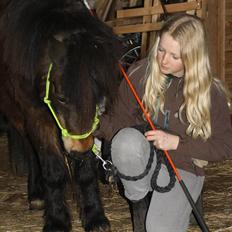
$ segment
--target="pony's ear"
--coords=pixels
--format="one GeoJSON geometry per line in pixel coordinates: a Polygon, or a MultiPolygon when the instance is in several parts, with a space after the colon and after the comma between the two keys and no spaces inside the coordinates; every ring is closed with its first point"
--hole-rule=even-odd
{"type": "Polygon", "coordinates": [[[65,61],[66,50],[65,43],[64,43],[62,38],[54,36],[49,41],[48,51],[49,53],[49,58],[50,58],[52,63],[58,66],[63,66],[65,61]]]}

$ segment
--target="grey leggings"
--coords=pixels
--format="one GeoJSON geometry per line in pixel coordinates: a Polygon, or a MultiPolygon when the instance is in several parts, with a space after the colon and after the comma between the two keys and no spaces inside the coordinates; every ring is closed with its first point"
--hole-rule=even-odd
{"type": "MultiPolygon", "coordinates": [[[[181,187],[177,181],[174,187],[170,192],[165,193],[153,192],[150,205],[148,211],[146,221],[146,228],[147,232],[186,232],[188,227],[190,214],[192,209],[181,187]]],[[[125,175],[136,176],[140,174],[145,170],[150,154],[150,146],[144,135],[134,128],[124,128],[116,134],[112,141],[111,153],[112,155],[112,161],[119,171],[125,175]]],[[[152,167],[147,176],[137,181],[127,181],[123,179],[121,180],[125,190],[125,196],[130,200],[139,200],[145,197],[148,192],[152,190],[150,184],[151,179],[156,163],[156,159],[154,156],[154,161],[152,167]]],[[[204,181],[204,177],[200,177],[186,171],[178,169],[180,174],[190,193],[195,201],[198,199],[202,189],[204,181]]],[[[166,167],[162,165],[158,178],[158,185],[162,186],[166,186],[169,181],[169,176],[166,167]]]]}

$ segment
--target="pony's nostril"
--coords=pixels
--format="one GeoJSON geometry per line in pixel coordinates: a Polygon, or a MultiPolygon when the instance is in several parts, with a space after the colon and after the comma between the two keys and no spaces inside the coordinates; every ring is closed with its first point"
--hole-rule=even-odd
{"type": "Polygon", "coordinates": [[[73,152],[78,152],[82,153],[91,150],[92,147],[94,142],[93,137],[92,135],[84,139],[78,140],[70,138],[71,137],[64,137],[62,138],[65,149],[68,153],[73,152]]]}

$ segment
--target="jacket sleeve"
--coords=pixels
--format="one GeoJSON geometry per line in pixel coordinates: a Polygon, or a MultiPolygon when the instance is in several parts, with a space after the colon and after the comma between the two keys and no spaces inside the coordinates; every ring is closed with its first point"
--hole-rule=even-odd
{"type": "Polygon", "coordinates": [[[208,161],[221,161],[227,159],[232,159],[232,131],[231,124],[230,111],[225,97],[215,86],[212,91],[211,102],[211,126],[212,134],[210,138],[204,141],[200,138],[194,139],[189,136],[182,138],[178,146],[177,150],[171,152],[171,156],[183,156],[183,158],[187,156],[192,159],[196,159],[208,161]]]}
{"type": "MultiPolygon", "coordinates": [[[[132,126],[136,124],[136,114],[138,109],[138,105],[136,100],[134,96],[125,79],[123,79],[120,85],[118,95],[112,109],[109,113],[105,114],[102,115],[100,119],[100,125],[98,129],[94,133],[94,135],[98,138],[102,139],[103,138],[109,141],[121,128],[128,127],[132,126]]],[[[138,76],[134,70],[138,66],[132,65],[128,71],[128,75],[134,87],[138,88],[138,86],[139,86],[137,82],[138,76]]]]}

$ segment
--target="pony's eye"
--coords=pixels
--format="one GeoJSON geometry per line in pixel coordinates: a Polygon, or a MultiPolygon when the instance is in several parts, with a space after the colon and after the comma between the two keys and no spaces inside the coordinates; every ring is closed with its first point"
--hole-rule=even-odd
{"type": "Polygon", "coordinates": [[[62,104],[68,103],[67,102],[67,100],[60,90],[57,88],[56,87],[54,83],[52,83],[52,94],[56,101],[57,101],[62,104]]]}
{"type": "Polygon", "coordinates": [[[67,102],[64,96],[62,95],[56,95],[56,100],[63,104],[67,103],[67,102]]]}

